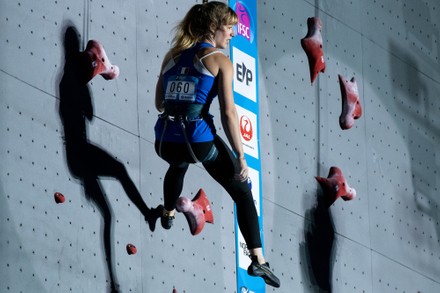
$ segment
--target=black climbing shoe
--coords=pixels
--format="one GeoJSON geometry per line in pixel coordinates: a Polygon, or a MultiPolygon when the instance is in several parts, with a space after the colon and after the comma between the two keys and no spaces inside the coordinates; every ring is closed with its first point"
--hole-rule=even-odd
{"type": "Polygon", "coordinates": [[[267,262],[263,264],[259,264],[256,256],[251,256],[252,261],[250,265],[247,270],[247,271],[250,276],[254,276],[261,277],[264,279],[265,283],[276,288],[280,288],[280,282],[278,278],[273,274],[271,270],[268,262],[267,262]]]}
{"type": "Polygon", "coordinates": [[[171,228],[173,224],[174,216],[171,216],[167,213],[166,213],[161,216],[161,224],[163,228],[167,230],[171,228]]]}

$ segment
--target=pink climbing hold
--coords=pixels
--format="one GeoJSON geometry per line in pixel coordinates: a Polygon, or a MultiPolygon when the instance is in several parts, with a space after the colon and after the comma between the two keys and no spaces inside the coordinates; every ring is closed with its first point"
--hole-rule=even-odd
{"type": "Polygon", "coordinates": [[[305,52],[308,58],[310,74],[311,81],[312,85],[314,81],[319,73],[320,72],[324,72],[326,67],[324,58],[323,49],[323,44],[321,32],[322,28],[322,23],[320,19],[316,17],[311,17],[307,19],[308,30],[307,34],[301,41],[301,45],[305,52]]]}
{"type": "Polygon", "coordinates": [[[131,255],[133,255],[137,253],[137,249],[134,245],[129,243],[129,244],[126,245],[126,249],[128,254],[131,255]]]}
{"type": "Polygon", "coordinates": [[[176,289],[174,287],[173,289],[173,293],[178,293],[176,289]]]}
{"type": "Polygon", "coordinates": [[[62,193],[58,192],[55,192],[54,195],[54,199],[57,204],[64,203],[65,201],[65,197],[62,193]]]}
{"type": "Polygon", "coordinates": [[[339,118],[339,122],[341,129],[345,130],[351,128],[354,124],[354,120],[360,118],[362,114],[362,109],[360,104],[357,84],[354,77],[349,81],[345,79],[342,75],[338,75],[341,92],[342,102],[342,112],[339,118]]]}
{"type": "Polygon", "coordinates": [[[186,197],[180,197],[176,203],[176,207],[177,211],[184,213],[190,228],[191,234],[196,235],[200,233],[203,229],[206,222],[213,224],[214,222],[213,214],[210,203],[203,189],[200,189],[196,195],[192,200],[186,197]]]}
{"type": "Polygon", "coordinates": [[[350,187],[347,182],[340,168],[334,166],[330,168],[329,173],[327,178],[316,176],[316,179],[319,183],[323,190],[329,205],[333,204],[340,196],[344,201],[351,200],[356,197],[356,190],[350,187]]]}
{"type": "Polygon", "coordinates": [[[91,64],[91,69],[88,75],[87,79],[90,80],[97,75],[101,75],[105,80],[110,80],[117,78],[119,74],[119,70],[118,66],[111,64],[109,60],[102,44],[98,41],[94,40],[90,40],[87,44],[86,48],[84,52],[88,58],[91,64]]]}

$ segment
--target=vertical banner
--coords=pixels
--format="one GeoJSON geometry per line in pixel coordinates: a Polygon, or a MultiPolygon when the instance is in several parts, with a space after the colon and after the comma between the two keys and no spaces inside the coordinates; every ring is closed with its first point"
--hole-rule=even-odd
{"type": "MultiPolygon", "coordinates": [[[[229,5],[238,15],[238,23],[235,28],[235,35],[230,44],[230,53],[234,69],[234,79],[233,86],[234,96],[238,114],[242,142],[246,158],[249,168],[249,175],[251,187],[256,207],[260,225],[260,233],[263,243],[263,225],[261,199],[261,168],[259,150],[259,122],[258,77],[258,58],[257,35],[257,0],[230,0],[229,5]]],[[[237,290],[238,293],[265,293],[265,284],[262,278],[256,277],[252,277],[247,274],[247,269],[251,262],[249,255],[249,251],[242,235],[238,227],[237,220],[235,217],[237,290]]]]}

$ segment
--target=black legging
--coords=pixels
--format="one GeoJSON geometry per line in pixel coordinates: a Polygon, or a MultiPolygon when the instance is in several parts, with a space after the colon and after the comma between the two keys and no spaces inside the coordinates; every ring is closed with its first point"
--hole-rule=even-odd
{"type": "MultiPolygon", "coordinates": [[[[230,195],[236,204],[238,225],[249,249],[258,248],[262,247],[259,228],[258,218],[251,190],[247,182],[242,182],[233,178],[238,167],[236,159],[229,148],[220,137],[216,136],[215,140],[210,142],[196,143],[191,144],[193,152],[208,172],[217,182],[221,184],[230,195]],[[217,150],[217,155],[213,158],[207,161],[202,160],[211,152],[213,145],[217,150]]],[[[162,142],[160,153],[159,150],[160,143],[156,140],[155,145],[156,152],[166,161],[170,164],[169,168],[164,179],[164,208],[169,211],[175,208],[177,199],[180,197],[183,187],[184,176],[190,164],[195,162],[188,151],[188,147],[186,143],[182,143],[162,142]]]]}

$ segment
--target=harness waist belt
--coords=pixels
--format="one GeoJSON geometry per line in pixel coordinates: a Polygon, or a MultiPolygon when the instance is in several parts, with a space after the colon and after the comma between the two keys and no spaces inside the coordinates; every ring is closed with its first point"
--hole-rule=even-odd
{"type": "Polygon", "coordinates": [[[164,112],[165,116],[170,117],[181,117],[186,120],[191,120],[203,118],[201,117],[205,114],[206,114],[204,110],[204,104],[177,104],[165,103],[165,110],[164,112]]]}

